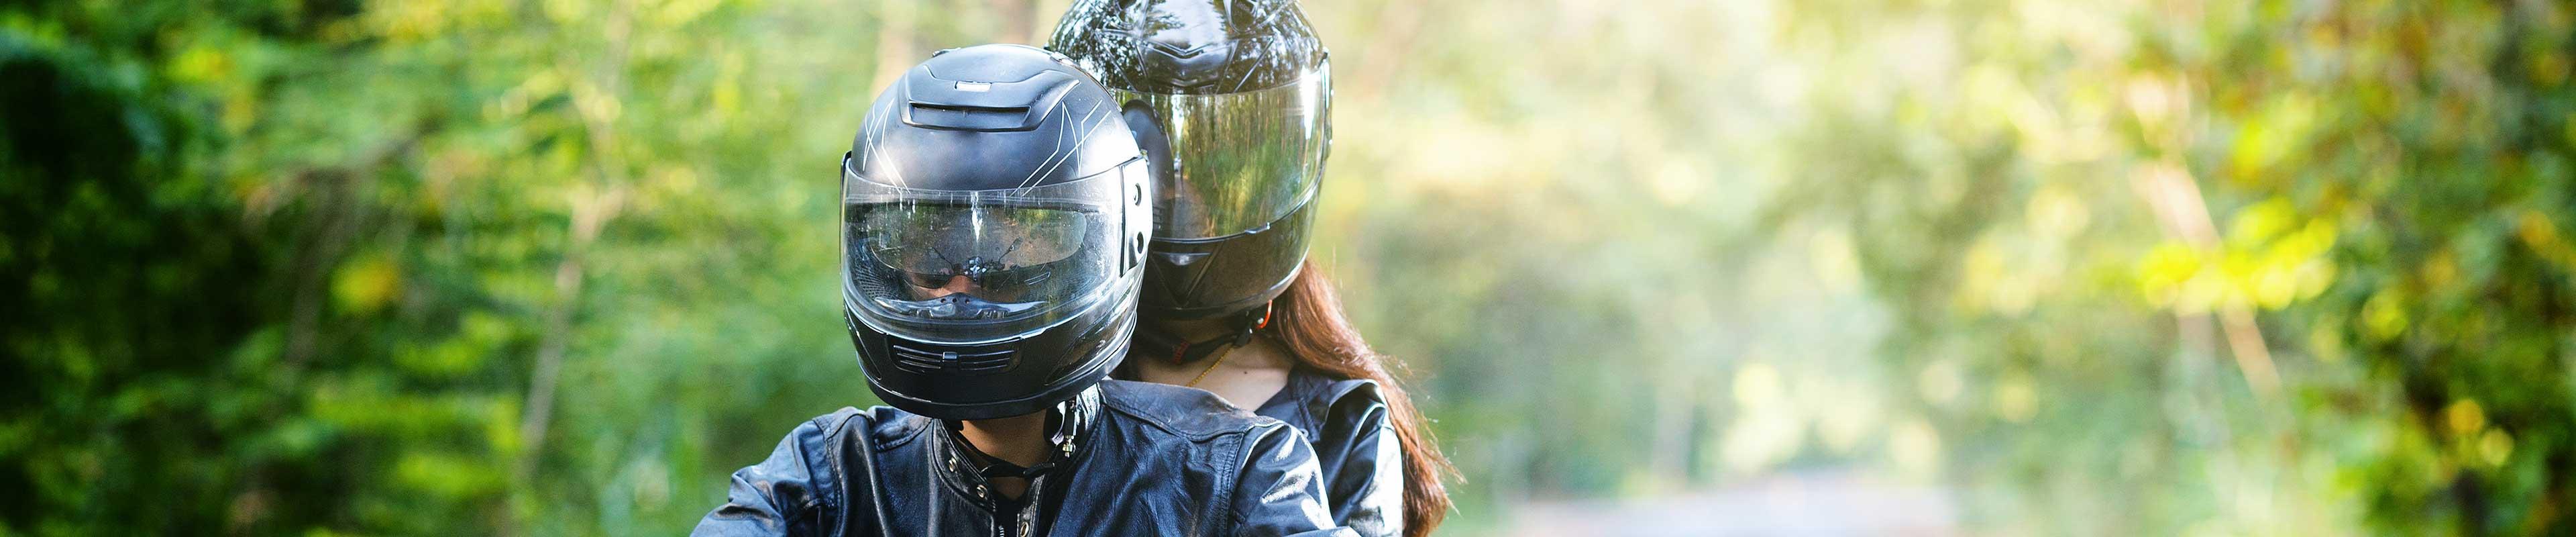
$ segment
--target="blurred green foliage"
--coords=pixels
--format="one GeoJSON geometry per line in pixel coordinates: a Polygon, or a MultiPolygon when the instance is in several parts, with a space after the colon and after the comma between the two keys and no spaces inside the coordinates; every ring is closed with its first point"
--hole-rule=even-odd
{"type": "Polygon", "coordinates": [[[69,2],[10,7],[5,15],[8,234],[10,397],[5,428],[7,528],[50,534],[210,531],[249,533],[645,533],[684,527],[711,505],[731,468],[756,459],[795,418],[867,401],[829,308],[829,234],[826,168],[841,128],[808,117],[857,118],[869,73],[826,55],[763,54],[762,49],[839,50],[854,36],[813,31],[793,42],[751,30],[829,25],[791,10],[747,12],[701,3],[608,6],[576,2],[160,3],[69,2]],[[811,71],[841,71],[846,87],[796,76],[811,71]],[[690,32],[725,29],[727,48],[690,32]]]}
{"type": "MultiPolygon", "coordinates": [[[[2179,2],[2034,0],[1493,2],[1308,3],[1335,56],[1335,143],[1316,249],[1374,344],[1408,363],[1421,402],[1464,473],[1451,534],[1492,533],[1531,500],[1691,491],[1776,472],[1839,467],[1952,490],[1969,529],[2006,534],[2570,534],[2576,523],[2576,99],[2576,8],[2545,2],[2179,2]]],[[[985,42],[1040,42],[1063,2],[304,0],[139,3],[72,0],[0,5],[0,10],[0,534],[633,534],[677,532],[719,501],[728,476],[802,418],[869,401],[832,308],[833,164],[878,86],[934,49],[985,42]]]]}
{"type": "MultiPolygon", "coordinates": [[[[1875,295],[1890,298],[1896,324],[1880,351],[1898,371],[1917,370],[1926,416],[1953,446],[1948,473],[1962,482],[2015,490],[1986,505],[1988,514],[2077,534],[2169,527],[2223,534],[2308,532],[2356,518],[2374,531],[2492,535],[2564,534],[2576,529],[2575,377],[2572,260],[2560,238],[2575,202],[2569,156],[2576,147],[2576,89],[2568,86],[2572,10],[2559,4],[2453,2],[2253,3],[2248,5],[2144,4],[2111,27],[2079,6],[1967,5],[1927,8],[1927,17],[1975,15],[1976,24],[1915,38],[1962,55],[1927,81],[1904,80],[1905,65],[1860,60],[1900,76],[1845,80],[1881,92],[1903,129],[1882,129],[1880,116],[1845,115],[1818,122],[1810,147],[1831,147],[1850,168],[1817,153],[1803,176],[1831,195],[1790,211],[1848,224],[1875,295]]],[[[1915,16],[1867,25],[1822,9],[1811,21],[1832,35],[1907,34],[1915,16]]]]}

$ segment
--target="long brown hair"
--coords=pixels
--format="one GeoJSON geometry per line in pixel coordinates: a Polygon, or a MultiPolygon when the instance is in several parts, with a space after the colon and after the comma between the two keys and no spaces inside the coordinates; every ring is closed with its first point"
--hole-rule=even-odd
{"type": "Polygon", "coordinates": [[[1455,470],[1436,445],[1421,415],[1389,367],[1398,365],[1375,352],[1349,323],[1331,280],[1309,259],[1289,286],[1273,304],[1272,319],[1264,331],[1287,349],[1299,364],[1339,378],[1374,380],[1389,405],[1390,417],[1403,453],[1405,535],[1412,537],[1425,537],[1445,518],[1452,505],[1441,479],[1443,473],[1454,474],[1455,470]]]}

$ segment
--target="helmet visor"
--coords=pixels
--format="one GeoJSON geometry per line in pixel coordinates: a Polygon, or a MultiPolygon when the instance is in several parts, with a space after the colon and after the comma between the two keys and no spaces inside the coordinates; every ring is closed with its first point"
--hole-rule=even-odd
{"type": "Polygon", "coordinates": [[[1022,189],[961,191],[911,189],[871,181],[845,169],[842,236],[845,303],[855,317],[885,332],[921,341],[968,343],[1008,339],[1044,329],[1095,304],[1115,288],[1122,245],[1117,205],[1121,173],[1116,170],[1069,182],[1022,189]]]}
{"type": "Polygon", "coordinates": [[[1327,150],[1330,82],[1327,68],[1320,65],[1294,83],[1256,91],[1219,94],[1152,94],[1113,90],[1122,101],[1143,103],[1155,112],[1170,146],[1170,172],[1158,178],[1155,237],[1182,240],[1222,238],[1262,228],[1308,202],[1316,192],[1327,150]]]}

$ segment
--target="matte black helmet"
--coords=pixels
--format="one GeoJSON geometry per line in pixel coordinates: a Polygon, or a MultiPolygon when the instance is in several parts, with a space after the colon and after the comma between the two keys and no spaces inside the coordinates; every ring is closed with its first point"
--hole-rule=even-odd
{"type": "Polygon", "coordinates": [[[1250,324],[1287,286],[1303,262],[1330,135],[1328,57],[1301,10],[1290,0],[1076,0],[1054,33],[1050,46],[1098,75],[1118,99],[1153,162],[1156,179],[1155,227],[1141,307],[1156,317],[1201,318],[1231,316],[1250,324]]]}
{"type": "Polygon", "coordinates": [[[1059,55],[1022,45],[983,45],[942,51],[902,76],[877,98],[842,163],[842,258],[845,317],[871,388],[888,404],[919,415],[954,420],[998,418],[1040,411],[1096,384],[1124,358],[1135,321],[1134,305],[1151,221],[1147,162],[1107,90],[1059,55]]]}

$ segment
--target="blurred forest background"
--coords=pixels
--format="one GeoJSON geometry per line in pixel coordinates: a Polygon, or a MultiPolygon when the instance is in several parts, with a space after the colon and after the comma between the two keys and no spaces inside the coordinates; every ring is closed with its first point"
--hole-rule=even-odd
{"type": "MultiPolygon", "coordinates": [[[[2576,534],[2576,8],[2544,0],[1730,0],[1307,2],[1335,56],[1335,146],[1314,255],[1340,280],[1371,342],[1402,361],[1463,475],[1451,535],[1561,526],[1615,534],[1643,508],[1814,525],[1925,511],[1872,532],[2044,535],[2576,534]],[[1901,508],[1762,492],[1782,481],[1905,491],[1901,508]]],[[[631,535],[679,533],[721,500],[729,471],[758,460],[799,420],[870,401],[833,308],[833,167],[878,87],[935,49],[987,42],[1043,42],[1064,1],[560,0],[17,1],[0,3],[0,505],[0,534],[388,534],[631,535]]]]}

